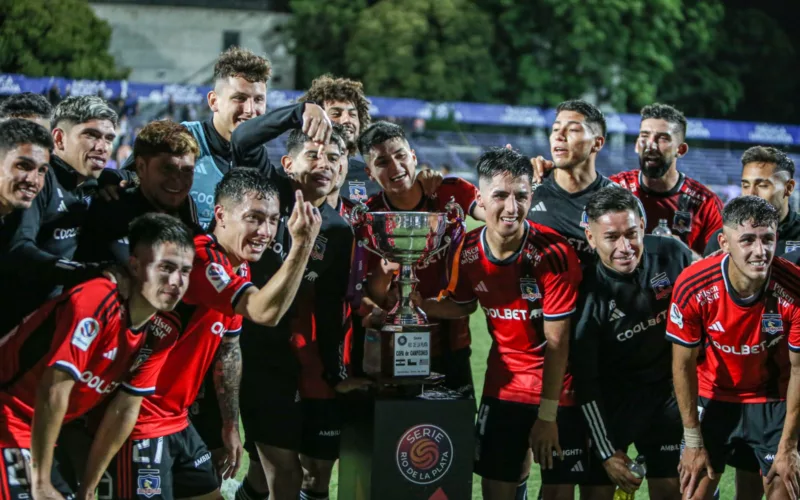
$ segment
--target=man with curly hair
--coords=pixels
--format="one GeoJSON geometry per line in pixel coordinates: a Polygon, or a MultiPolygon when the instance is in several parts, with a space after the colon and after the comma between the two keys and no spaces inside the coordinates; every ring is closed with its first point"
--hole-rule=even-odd
{"type": "Polygon", "coordinates": [[[314,79],[310,88],[298,101],[303,102],[313,102],[323,107],[332,122],[342,125],[345,130],[349,156],[348,162],[344,162],[343,172],[329,200],[334,207],[340,203],[339,198],[355,203],[362,201],[375,194],[380,190],[379,186],[368,177],[365,164],[353,157],[358,153],[357,140],[362,130],[370,125],[369,102],[363,92],[363,83],[345,78],[337,78],[327,74],[314,79]]]}

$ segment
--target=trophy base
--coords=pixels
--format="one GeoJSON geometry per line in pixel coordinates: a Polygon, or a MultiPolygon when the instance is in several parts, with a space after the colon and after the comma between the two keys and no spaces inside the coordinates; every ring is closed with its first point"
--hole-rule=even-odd
{"type": "Polygon", "coordinates": [[[384,324],[380,331],[373,329],[366,329],[363,369],[365,373],[374,378],[383,380],[404,379],[410,379],[419,384],[431,375],[430,335],[430,325],[402,325],[384,324]]]}

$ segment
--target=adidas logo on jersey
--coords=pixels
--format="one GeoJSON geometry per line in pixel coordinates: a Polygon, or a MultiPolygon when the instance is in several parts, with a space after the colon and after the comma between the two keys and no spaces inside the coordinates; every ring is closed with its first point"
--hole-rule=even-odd
{"type": "Polygon", "coordinates": [[[116,347],[108,351],[103,354],[103,357],[110,360],[114,360],[116,356],[118,349],[116,347]]]}
{"type": "Polygon", "coordinates": [[[547,210],[545,205],[543,202],[539,202],[530,209],[531,211],[538,212],[546,212],[547,210]]]}
{"type": "Polygon", "coordinates": [[[713,331],[722,333],[726,332],[722,325],[720,321],[716,321],[716,322],[709,326],[708,329],[709,331],[713,331]]]}
{"type": "Polygon", "coordinates": [[[488,289],[483,281],[481,281],[474,289],[474,291],[479,292],[487,292],[488,294],[488,289]]]}
{"type": "Polygon", "coordinates": [[[58,212],[67,212],[68,210],[66,205],[64,201],[62,199],[57,209],[58,212]]]}
{"type": "Polygon", "coordinates": [[[582,461],[579,461],[571,468],[571,472],[583,472],[584,470],[584,468],[582,464],[582,461]]]}
{"type": "Polygon", "coordinates": [[[625,317],[627,315],[619,309],[618,309],[614,300],[609,301],[610,317],[611,321],[615,321],[625,317]]]}

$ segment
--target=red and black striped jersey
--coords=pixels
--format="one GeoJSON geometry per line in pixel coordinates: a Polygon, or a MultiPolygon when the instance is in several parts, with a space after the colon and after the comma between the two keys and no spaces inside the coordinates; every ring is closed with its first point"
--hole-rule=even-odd
{"type": "MultiPolygon", "coordinates": [[[[493,340],[488,361],[483,395],[505,400],[538,405],[540,401],[546,339],[544,333],[544,321],[564,319],[574,314],[581,277],[581,268],[576,252],[565,238],[546,226],[526,221],[526,231],[523,243],[517,253],[503,260],[494,257],[486,241],[486,227],[478,228],[467,234],[461,253],[457,286],[452,298],[455,302],[466,303],[478,300],[486,315],[488,330],[493,340]]],[[[563,405],[575,405],[572,393],[571,377],[567,374],[561,399],[563,405]]]]}
{"type": "Polygon", "coordinates": [[[149,396],[143,401],[136,425],[131,435],[131,439],[145,439],[165,436],[183,430],[189,425],[188,409],[196,398],[204,377],[210,366],[223,337],[239,336],[242,325],[242,316],[235,313],[236,304],[246,289],[251,286],[248,263],[244,263],[235,270],[224,251],[212,235],[195,236],[195,254],[189,287],[183,299],[174,310],[159,316],[166,324],[175,325],[180,334],[159,379],[155,393],[149,396]]]}
{"type": "Polygon", "coordinates": [[[713,234],[722,227],[722,203],[719,197],[703,184],[680,173],[679,181],[674,188],[667,192],[657,192],[651,190],[641,183],[641,170],[631,170],[613,175],[609,178],[637,196],[642,203],[647,217],[647,234],[651,233],[654,228],[658,226],[660,219],[666,219],[671,231],[698,254],[703,255],[707,243],[713,234]]]}
{"type": "Polygon", "coordinates": [[[731,257],[727,254],[698,261],[680,274],[674,287],[667,328],[667,340],[686,347],[700,347],[702,351],[698,359],[697,371],[699,396],[721,401],[749,403],[785,400],[790,371],[789,350],[800,351],[800,268],[781,258],[774,258],[768,280],[757,296],[747,299],[740,298],[732,287],[728,272],[731,257]]]}
{"type": "Polygon", "coordinates": [[[153,321],[138,330],[131,329],[128,308],[121,298],[115,284],[104,278],[96,278],[75,287],[40,307],[0,341],[0,447],[30,448],[31,428],[38,385],[45,370],[50,367],[64,371],[73,377],[76,383],[71,392],[64,421],[68,422],[88,412],[119,386],[132,394],[145,396],[154,392],[158,375],[176,338],[153,321]]]}

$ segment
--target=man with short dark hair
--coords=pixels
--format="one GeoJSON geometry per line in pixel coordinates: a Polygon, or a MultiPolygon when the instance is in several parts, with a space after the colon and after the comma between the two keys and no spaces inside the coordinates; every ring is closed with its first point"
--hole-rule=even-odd
{"type": "Polygon", "coordinates": [[[0,498],[57,498],[70,495],[69,488],[61,478],[53,456],[56,441],[63,424],[73,421],[97,405],[109,394],[114,394],[99,427],[98,440],[122,421],[135,421],[143,397],[154,392],[159,373],[178,334],[167,334],[151,320],[156,313],[173,309],[187,290],[194,252],[190,231],[176,219],[162,214],[149,214],[134,220],[130,233],[130,283],[125,293],[106,277],[90,280],[45,303],[12,330],[0,345],[0,464],[4,472],[0,477],[0,498]]]}
{"type": "Polygon", "coordinates": [[[0,331],[6,330],[49,298],[60,292],[62,285],[71,285],[100,274],[98,268],[84,266],[73,261],[80,231],[96,186],[95,180],[103,170],[112,150],[117,116],[104,100],[94,96],[68,97],[56,107],[52,120],[54,150],[42,189],[29,208],[24,211],[10,243],[10,250],[3,260],[2,278],[6,280],[21,280],[27,285],[23,288],[5,287],[2,293],[2,313],[0,323],[0,331]]]}
{"type": "MultiPolygon", "coordinates": [[[[571,100],[559,103],[550,136],[550,146],[554,169],[535,190],[528,217],[532,221],[552,228],[564,236],[575,249],[583,266],[593,263],[594,252],[586,240],[585,229],[588,224],[584,208],[587,200],[596,191],[612,183],[609,179],[598,173],[595,166],[598,153],[605,145],[606,123],[604,115],[596,106],[581,100],[571,100]]],[[[540,156],[534,162],[541,164],[548,163],[540,156]]]]}
{"type": "MultiPolygon", "coordinates": [[[[794,162],[787,154],[774,147],[754,146],[744,152],[741,159],[742,167],[741,188],[742,196],[757,196],[769,202],[780,212],[780,222],[778,228],[778,237],[775,255],[780,256],[800,249],[800,218],[789,206],[790,197],[796,187],[794,162]]],[[[723,233],[721,228],[711,236],[705,251],[706,256],[720,249],[719,236],[723,233]]]]}
{"type": "Polygon", "coordinates": [[[576,394],[591,436],[592,448],[601,461],[589,460],[587,481],[582,485],[582,493],[595,500],[611,500],[614,495],[615,485],[631,494],[642,483],[627,469],[631,461],[627,454],[630,445],[647,458],[647,478],[650,498],[663,500],[680,498],[677,469],[680,454],[681,422],[677,404],[672,394],[670,345],[664,341],[667,313],[673,285],[679,274],[693,262],[690,250],[675,239],[645,235],[641,206],[633,194],[619,187],[610,186],[593,193],[586,206],[589,225],[586,230],[589,243],[596,251],[599,262],[586,268],[579,295],[579,303],[570,346],[570,366],[576,394]]]}
{"type": "Polygon", "coordinates": [[[154,212],[165,213],[177,217],[194,230],[198,225],[196,210],[193,202],[189,195],[195,170],[195,161],[200,152],[194,137],[186,127],[166,119],[148,123],[135,138],[135,163],[139,179],[138,186],[126,189],[114,200],[95,199],[91,205],[82,228],[75,260],[79,262],[98,263],[112,261],[123,263],[127,261],[129,249],[128,244],[128,224],[141,214],[154,212]]]}
{"type": "Polygon", "coordinates": [[[368,176],[365,163],[354,158],[358,151],[357,141],[361,131],[368,127],[372,121],[369,112],[370,104],[364,94],[362,83],[345,78],[335,78],[331,75],[323,75],[314,80],[306,93],[297,102],[313,102],[321,106],[325,110],[332,122],[342,125],[345,129],[349,161],[344,166],[344,174],[340,179],[336,190],[330,194],[337,193],[333,201],[339,203],[339,197],[352,203],[362,202],[378,192],[381,188],[368,176]]]}
{"type": "MultiPolygon", "coordinates": [[[[245,320],[241,342],[243,347],[242,414],[250,454],[259,456],[273,498],[296,498],[300,493],[303,475],[298,453],[314,456],[333,462],[338,454],[338,434],[329,430],[337,430],[335,392],[346,392],[363,385],[363,381],[347,377],[340,356],[345,332],[344,299],[349,274],[352,234],[348,224],[327,201],[338,176],[341,156],[347,152],[344,138],[332,132],[329,119],[324,113],[320,115],[281,123],[268,114],[243,123],[234,133],[233,145],[235,157],[245,157],[249,148],[265,143],[283,126],[305,127],[291,131],[287,143],[287,153],[281,160],[284,174],[272,168],[269,174],[278,187],[282,217],[270,250],[252,268],[254,283],[265,282],[287,258],[287,252],[293,244],[286,228],[288,214],[294,205],[292,193],[300,189],[305,199],[320,211],[322,224],[305,271],[303,282],[292,304],[292,310],[277,326],[266,329],[245,320]],[[306,359],[310,352],[319,357],[312,391],[299,401],[300,375],[307,369],[306,359]],[[268,388],[263,385],[265,378],[273,381],[268,388]]],[[[318,106],[307,103],[298,105],[298,110],[322,109],[318,106]]],[[[322,478],[319,486],[327,494],[327,478],[322,478]]]]}
{"type": "Polygon", "coordinates": [[[21,217],[22,210],[29,208],[41,190],[49,167],[50,154],[53,144],[51,135],[42,127],[30,121],[18,118],[0,121],[0,203],[0,255],[4,255],[9,249],[8,244],[21,217]]]}
{"type": "Polygon", "coordinates": [[[53,111],[53,107],[47,99],[41,95],[29,92],[24,92],[17,94],[13,94],[4,99],[0,104],[0,121],[12,118],[19,118],[28,120],[38,124],[49,131],[51,125],[50,122],[53,111]]]}
{"type": "Polygon", "coordinates": [[[646,231],[650,233],[664,218],[668,223],[673,235],[689,246],[698,256],[702,254],[713,233],[722,227],[721,217],[722,203],[718,196],[701,183],[688,177],[677,169],[678,160],[689,151],[686,142],[687,120],[680,111],[666,104],[655,103],[642,108],[639,136],[635,147],[639,157],[640,169],[623,172],[610,176],[611,180],[634,193],[642,201],[647,219],[646,231]]]}
{"type": "Polygon", "coordinates": [[[92,477],[85,477],[82,488],[92,493],[113,454],[123,446],[111,471],[115,486],[114,498],[138,498],[141,487],[133,479],[155,473],[161,478],[161,495],[170,498],[219,498],[218,483],[214,468],[225,478],[234,477],[239,467],[242,451],[239,433],[239,386],[242,364],[238,338],[243,317],[254,323],[267,326],[276,325],[288,309],[302,280],[305,267],[321,222],[320,214],[297,193],[297,203],[288,223],[294,245],[285,263],[260,290],[250,282],[249,263],[259,260],[276,231],[280,214],[276,187],[264,174],[254,169],[238,168],[229,171],[217,186],[215,194],[215,222],[212,233],[194,236],[196,252],[189,290],[173,312],[162,316],[167,323],[176,325],[181,334],[170,354],[159,384],[154,394],[145,399],[137,421],[109,436],[90,455],[92,477]],[[189,409],[197,395],[206,373],[216,359],[213,375],[222,416],[216,433],[224,445],[225,455],[219,463],[212,463],[210,452],[188,418],[189,409]]]}
{"type": "Polygon", "coordinates": [[[746,446],[757,456],[767,498],[797,498],[800,479],[800,459],[797,454],[800,411],[800,289],[797,284],[798,267],[779,257],[774,258],[780,212],[765,200],[754,196],[744,196],[730,201],[723,210],[723,232],[719,242],[725,253],[698,261],[681,273],[674,287],[667,328],[667,339],[673,342],[673,372],[674,388],[683,421],[685,447],[681,458],[680,481],[684,498],[711,498],[734,446],[746,446]]]}
{"type": "MultiPolygon", "coordinates": [[[[367,164],[368,173],[381,187],[382,191],[368,200],[366,204],[370,211],[407,211],[440,212],[448,211],[447,204],[452,200],[461,208],[465,217],[469,215],[478,220],[484,220],[484,210],[477,203],[478,191],[474,185],[460,178],[444,179],[434,191],[428,194],[418,179],[416,154],[411,147],[401,126],[385,121],[378,121],[367,128],[359,138],[359,148],[367,164]]],[[[445,386],[472,395],[472,373],[469,361],[471,340],[468,319],[458,318],[439,322],[431,328],[431,370],[445,375],[445,386]]],[[[372,254],[365,253],[366,262],[352,265],[357,274],[371,273],[368,282],[368,298],[387,312],[394,306],[389,292],[398,264],[386,263],[372,254]]],[[[447,269],[449,260],[444,252],[417,267],[416,275],[419,282],[417,289],[425,299],[438,296],[443,282],[449,274],[447,269]]],[[[372,310],[364,311],[365,307],[372,307],[370,302],[361,305],[363,315],[371,314],[372,310]]]]}
{"type": "Polygon", "coordinates": [[[575,310],[581,273],[576,253],[565,239],[549,228],[526,220],[532,193],[530,160],[516,152],[503,148],[495,148],[483,154],[478,161],[480,193],[477,202],[486,215],[486,226],[467,233],[462,246],[456,284],[449,299],[423,298],[418,292],[412,299],[432,318],[464,318],[482,306],[493,343],[487,362],[486,378],[476,425],[477,442],[475,472],[482,477],[483,498],[490,500],[522,500],[527,498],[527,481],[531,465],[531,448],[535,460],[542,466],[543,496],[545,500],[572,497],[574,485],[588,466],[581,417],[573,397],[569,377],[565,377],[566,356],[560,366],[548,368],[552,351],[563,350],[569,339],[571,317],[575,310]],[[553,449],[571,451],[559,461],[553,449]],[[547,440],[551,432],[556,433],[554,444],[547,440]]]}

